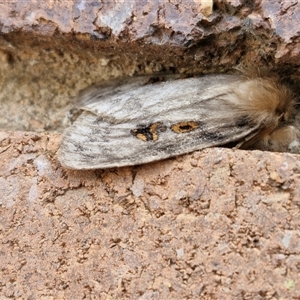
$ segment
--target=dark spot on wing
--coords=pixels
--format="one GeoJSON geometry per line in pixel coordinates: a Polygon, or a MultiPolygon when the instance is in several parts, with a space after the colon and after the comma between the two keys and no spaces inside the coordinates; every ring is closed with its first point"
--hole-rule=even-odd
{"type": "Polygon", "coordinates": [[[183,121],[185,122],[180,122],[172,125],[170,129],[176,133],[184,133],[192,131],[200,127],[200,122],[190,121],[183,121]]]}
{"type": "Polygon", "coordinates": [[[203,131],[199,136],[199,138],[211,141],[217,141],[224,140],[224,138],[226,138],[223,133],[214,131],[203,131]]]}
{"type": "Polygon", "coordinates": [[[248,116],[242,116],[240,117],[236,120],[235,125],[239,127],[243,127],[247,125],[249,125],[249,121],[250,121],[248,116]]]}
{"type": "Polygon", "coordinates": [[[149,125],[139,125],[138,128],[134,129],[130,131],[132,135],[139,139],[143,141],[157,141],[159,136],[159,132],[167,131],[166,130],[166,126],[161,122],[157,122],[149,125]]]}

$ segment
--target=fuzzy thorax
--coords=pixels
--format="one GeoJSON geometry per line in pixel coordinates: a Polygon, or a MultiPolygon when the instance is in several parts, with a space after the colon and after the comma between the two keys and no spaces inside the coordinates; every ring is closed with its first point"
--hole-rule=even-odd
{"type": "Polygon", "coordinates": [[[276,77],[264,78],[257,77],[257,78],[246,79],[236,87],[234,92],[238,96],[238,100],[234,103],[239,112],[250,117],[249,118],[256,123],[263,124],[267,127],[276,127],[281,119],[287,120],[292,113],[295,102],[292,92],[284,86],[280,84],[278,79],[276,77]]]}

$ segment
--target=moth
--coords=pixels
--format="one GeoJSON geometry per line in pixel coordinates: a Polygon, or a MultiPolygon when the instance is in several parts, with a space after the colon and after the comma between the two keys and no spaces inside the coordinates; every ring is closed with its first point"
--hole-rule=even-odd
{"type": "Polygon", "coordinates": [[[82,104],[82,113],[72,125],[65,130],[58,154],[58,158],[63,167],[80,170],[117,167],[141,164],[164,159],[209,147],[231,144],[238,148],[246,148],[273,133],[282,121],[286,121],[292,113],[295,102],[293,94],[290,89],[281,84],[278,77],[259,71],[255,73],[231,75],[221,74],[172,80],[161,78],[156,82],[145,76],[113,80],[97,86],[93,86],[79,93],[79,100],[82,104]]]}

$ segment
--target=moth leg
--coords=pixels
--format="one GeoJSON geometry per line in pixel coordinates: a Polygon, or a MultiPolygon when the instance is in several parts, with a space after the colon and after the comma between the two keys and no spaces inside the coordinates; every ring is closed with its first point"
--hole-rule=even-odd
{"type": "Polygon", "coordinates": [[[284,126],[276,129],[263,139],[257,142],[253,146],[254,149],[264,150],[280,152],[284,152],[288,151],[294,153],[300,153],[300,131],[292,125],[287,125],[289,126],[284,126]]]}
{"type": "Polygon", "coordinates": [[[271,126],[273,127],[269,127],[262,131],[256,131],[249,135],[245,137],[245,139],[238,143],[234,148],[235,149],[247,149],[254,144],[260,140],[264,139],[264,137],[268,136],[272,132],[273,132],[276,127],[277,126],[271,126]]]}

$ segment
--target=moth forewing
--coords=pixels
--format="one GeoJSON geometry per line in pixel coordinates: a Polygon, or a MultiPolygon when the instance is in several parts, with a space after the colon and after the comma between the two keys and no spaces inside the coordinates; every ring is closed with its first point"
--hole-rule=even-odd
{"type": "Polygon", "coordinates": [[[173,74],[161,76],[159,75],[155,76],[151,75],[151,76],[147,75],[134,77],[121,77],[106,81],[96,85],[92,85],[80,91],[77,96],[76,103],[77,106],[87,111],[89,104],[95,103],[99,106],[99,101],[107,101],[108,98],[112,96],[117,97],[123,93],[127,91],[132,91],[139,87],[146,85],[152,82],[158,82],[162,81],[179,79],[179,75],[173,74]]]}
{"type": "Polygon", "coordinates": [[[289,110],[292,105],[291,95],[279,92],[281,87],[274,79],[252,78],[236,75],[209,75],[199,78],[189,78],[139,86],[145,81],[145,77],[127,79],[125,84],[117,87],[112,83],[83,93],[82,96],[87,104],[83,106],[84,112],[64,134],[58,156],[62,166],[73,169],[91,169],[116,167],[141,164],[187,153],[209,147],[227,144],[232,142],[240,145],[255,142],[261,132],[269,132],[270,128],[277,126],[279,115],[289,110]]]}

